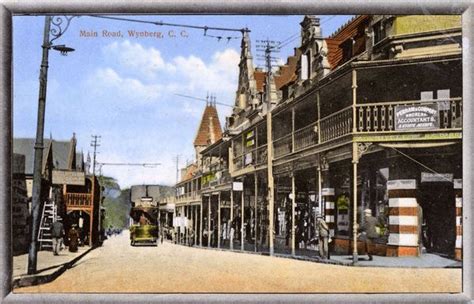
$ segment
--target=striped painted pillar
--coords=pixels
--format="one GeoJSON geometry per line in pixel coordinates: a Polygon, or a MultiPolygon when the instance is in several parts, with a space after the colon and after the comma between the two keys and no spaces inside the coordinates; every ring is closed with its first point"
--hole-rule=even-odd
{"type": "Polygon", "coordinates": [[[333,237],[335,233],[335,216],[336,212],[335,207],[335,193],[334,188],[322,188],[321,193],[325,203],[325,220],[328,225],[331,238],[332,237],[333,237]]]}
{"type": "Polygon", "coordinates": [[[399,180],[392,180],[387,182],[387,186],[389,201],[389,235],[387,247],[387,256],[419,256],[419,229],[421,224],[419,218],[419,206],[416,197],[416,180],[412,179],[401,179],[399,180]]]}
{"type": "Polygon", "coordinates": [[[456,208],[456,232],[455,253],[455,259],[458,260],[462,260],[462,179],[454,179],[455,206],[456,208]]]}

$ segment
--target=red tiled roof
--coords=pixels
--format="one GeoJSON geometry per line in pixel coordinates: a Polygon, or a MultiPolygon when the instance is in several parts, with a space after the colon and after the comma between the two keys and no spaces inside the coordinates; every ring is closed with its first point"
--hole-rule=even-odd
{"type": "MultiPolygon", "coordinates": [[[[349,38],[354,37],[363,29],[369,20],[369,15],[361,15],[356,17],[355,17],[342,27],[336,32],[328,38],[326,40],[327,45],[328,49],[328,59],[331,69],[335,69],[341,62],[343,58],[343,51],[340,45],[349,38]]],[[[362,52],[365,47],[365,41],[360,41],[359,38],[354,46],[354,50],[356,54],[362,52]]]]}
{"type": "Polygon", "coordinates": [[[289,83],[297,79],[296,73],[298,60],[301,54],[301,50],[297,49],[294,56],[292,56],[288,57],[287,62],[287,63],[279,68],[279,72],[277,76],[275,76],[275,84],[277,89],[279,90],[284,86],[289,83]]]}
{"type": "Polygon", "coordinates": [[[186,169],[186,171],[184,175],[181,180],[182,181],[186,181],[192,179],[194,177],[194,173],[196,172],[198,168],[196,164],[190,164],[186,169]]]}
{"type": "Polygon", "coordinates": [[[207,146],[218,140],[222,137],[222,130],[218,116],[217,111],[215,107],[211,105],[207,105],[204,111],[197,134],[194,141],[194,146],[207,146]]]}
{"type": "Polygon", "coordinates": [[[266,78],[266,73],[263,71],[254,71],[254,77],[256,81],[257,90],[260,92],[264,92],[264,86],[266,78]]]}

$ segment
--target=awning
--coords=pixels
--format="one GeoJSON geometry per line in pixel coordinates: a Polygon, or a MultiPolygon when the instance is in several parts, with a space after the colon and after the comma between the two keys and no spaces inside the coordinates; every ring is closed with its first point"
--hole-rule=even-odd
{"type": "Polygon", "coordinates": [[[417,143],[378,143],[379,146],[389,148],[429,148],[447,146],[455,144],[457,144],[457,142],[433,142],[431,143],[419,142],[417,143]]]}

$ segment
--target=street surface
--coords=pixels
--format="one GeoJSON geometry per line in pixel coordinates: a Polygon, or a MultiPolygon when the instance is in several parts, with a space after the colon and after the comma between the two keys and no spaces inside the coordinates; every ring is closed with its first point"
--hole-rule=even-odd
{"type": "Polygon", "coordinates": [[[30,287],[15,289],[15,293],[43,292],[47,293],[64,292],[96,292],[100,293],[149,292],[167,293],[172,292],[270,292],[274,293],[303,292],[320,292],[324,293],[351,292],[461,292],[461,269],[437,269],[354,267],[322,264],[297,260],[223,251],[186,247],[165,242],[157,247],[130,247],[127,230],[122,235],[110,237],[103,246],[92,251],[80,260],[77,264],[51,283],[30,287]]]}

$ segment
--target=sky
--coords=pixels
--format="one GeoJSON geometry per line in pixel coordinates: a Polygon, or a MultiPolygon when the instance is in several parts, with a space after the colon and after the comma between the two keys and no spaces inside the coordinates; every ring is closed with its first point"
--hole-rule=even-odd
{"type": "MultiPolygon", "coordinates": [[[[137,184],[154,184],[173,185],[176,181],[176,156],[179,156],[179,168],[194,159],[193,143],[206,102],[178,96],[179,94],[202,98],[209,94],[216,96],[216,102],[234,105],[237,87],[241,37],[240,32],[208,31],[206,37],[203,30],[106,19],[89,16],[79,16],[72,19],[69,28],[53,44],[57,45],[64,44],[76,50],[63,57],[56,51],[49,51],[49,61],[45,125],[45,137],[57,140],[69,140],[75,132],[77,140],[77,150],[92,156],[91,135],[101,135],[96,162],[109,163],[161,163],[154,168],[118,166],[102,166],[102,174],[116,178],[122,188],[137,184]],[[160,33],[150,37],[132,35],[134,31],[160,33]],[[87,37],[86,32],[98,35],[87,37]],[[210,36],[232,37],[220,39],[210,36]]],[[[36,133],[40,66],[45,16],[13,16],[13,122],[14,138],[34,138],[36,133]]],[[[300,24],[304,16],[243,16],[142,15],[120,17],[140,20],[224,28],[249,28],[255,66],[263,66],[264,62],[258,59],[257,40],[267,39],[284,42],[281,51],[275,55],[284,63],[300,44],[300,24]]],[[[351,16],[327,16],[320,16],[323,36],[327,37],[349,20],[351,16]]],[[[223,128],[226,116],[231,113],[231,107],[217,105],[218,113],[223,128]]]]}

